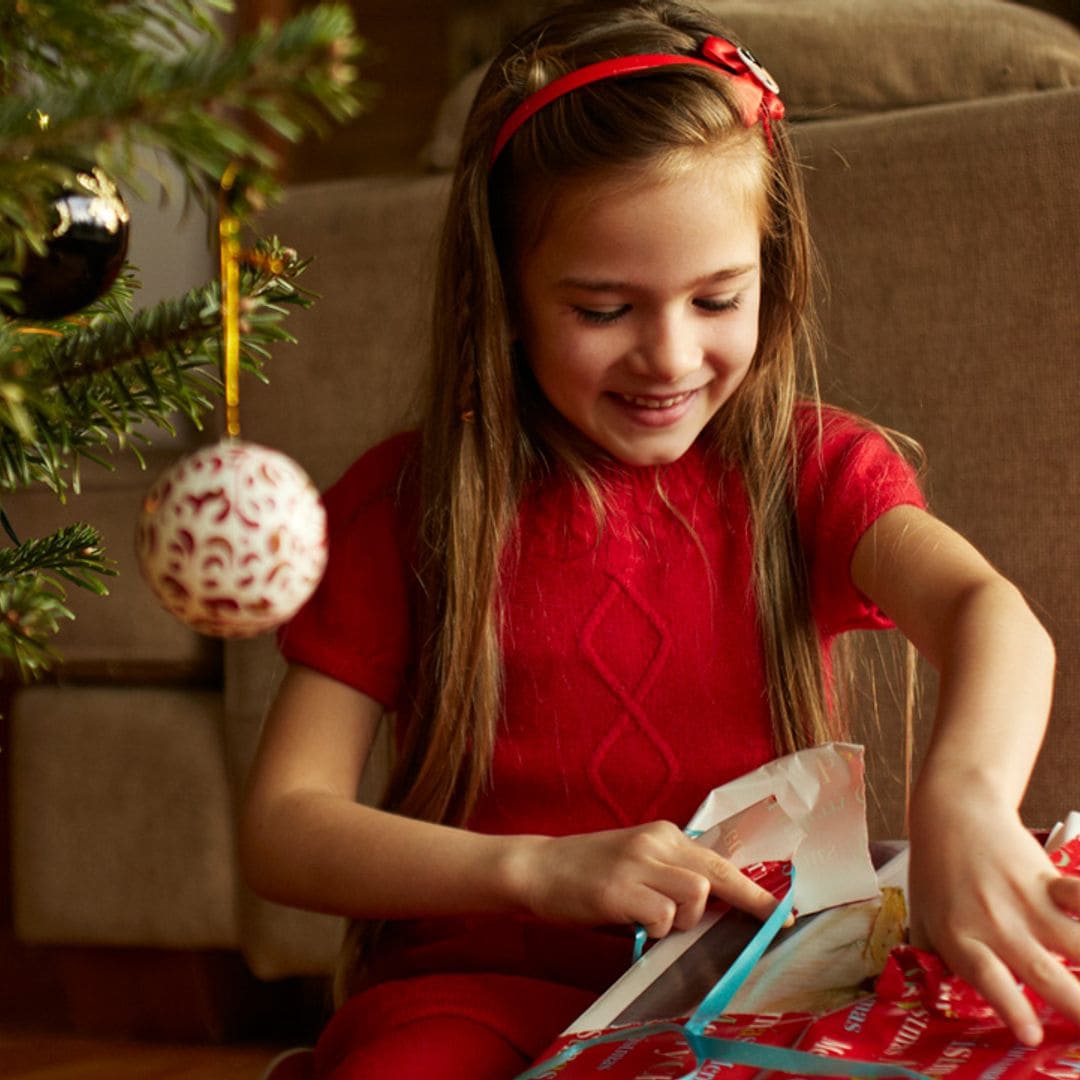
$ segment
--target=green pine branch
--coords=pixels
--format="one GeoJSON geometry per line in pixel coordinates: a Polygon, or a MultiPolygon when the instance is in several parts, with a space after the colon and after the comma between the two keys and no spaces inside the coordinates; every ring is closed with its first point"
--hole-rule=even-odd
{"type": "Polygon", "coordinates": [[[57,576],[104,597],[108,590],[101,578],[115,574],[114,566],[104,557],[99,533],[90,525],[80,523],[62,528],[49,537],[29,540],[16,546],[0,550],[0,659],[14,663],[24,679],[36,677],[53,665],[58,658],[50,643],[64,621],[74,617],[66,602],[66,593],[57,576]]]}
{"type": "Polygon", "coordinates": [[[214,0],[167,0],[127,0],[99,3],[81,3],[76,0],[22,0],[0,6],[0,78],[8,87],[16,78],[38,73],[50,80],[77,81],[79,71],[95,71],[106,74],[119,56],[143,49],[167,55],[191,40],[192,34],[221,37],[215,15],[229,11],[232,5],[214,0]]]}
{"type": "Polygon", "coordinates": [[[108,591],[100,580],[101,575],[112,575],[114,570],[103,554],[100,536],[93,527],[85,523],[79,523],[62,528],[47,538],[29,539],[15,547],[0,549],[0,585],[10,585],[17,579],[31,572],[55,572],[71,581],[100,595],[105,595],[108,591]]]}
{"type": "Polygon", "coordinates": [[[0,658],[14,663],[24,681],[38,676],[55,665],[59,657],[50,643],[60,630],[63,621],[75,617],[65,603],[65,594],[56,582],[43,575],[31,572],[10,582],[0,583],[0,658]]]}
{"type": "MultiPolygon", "coordinates": [[[[128,269],[104,297],[78,314],[50,324],[19,320],[19,275],[29,252],[46,253],[54,225],[52,201],[78,170],[93,164],[138,193],[157,180],[163,160],[179,170],[184,195],[214,211],[227,170],[238,169],[227,209],[244,219],[281,194],[275,171],[277,142],[323,133],[360,111],[371,91],[356,80],[361,46],[346,6],[326,3],[306,10],[277,30],[267,27],[238,42],[228,42],[217,28],[216,15],[233,10],[228,0],[0,0],[0,494],[43,485],[63,499],[78,491],[83,462],[110,466],[112,453],[125,448],[141,459],[147,421],[171,434],[180,415],[200,426],[222,390],[220,289],[216,283],[136,312],[137,281],[128,269]]],[[[50,536],[23,540],[1,505],[0,524],[11,544],[0,549],[0,659],[10,660],[29,678],[56,662],[50,641],[71,614],[64,586],[72,584],[102,595],[112,567],[91,524],[67,526],[50,536]]],[[[274,239],[259,249],[271,258],[252,259],[242,272],[241,364],[260,378],[272,345],[293,339],[283,324],[288,311],[312,300],[296,281],[307,264],[274,239]]]]}
{"type": "MultiPolygon", "coordinates": [[[[42,484],[62,497],[77,489],[83,460],[111,468],[109,454],[126,447],[142,460],[139,443],[151,439],[140,427],[148,420],[173,434],[178,413],[200,426],[221,392],[221,342],[220,288],[216,282],[131,314],[131,277],[124,279],[84,317],[84,325],[60,323],[34,329],[65,328],[57,345],[50,333],[21,335],[19,325],[0,322],[0,489],[10,491],[42,484]],[[8,347],[15,336],[22,340],[13,348],[8,347]]],[[[59,659],[50,641],[72,616],[62,581],[104,596],[108,591],[102,579],[115,573],[96,530],[88,524],[69,525],[46,537],[21,540],[2,510],[0,520],[13,545],[0,549],[0,659],[13,662],[24,679],[38,677],[59,659]]],[[[289,308],[310,306],[313,297],[296,282],[309,263],[272,239],[258,245],[259,267],[242,272],[241,368],[260,376],[271,345],[295,340],[282,323],[289,308]]]]}
{"type": "MultiPolygon", "coordinates": [[[[139,457],[139,441],[148,442],[150,437],[137,429],[147,421],[173,435],[178,413],[199,427],[221,392],[221,321],[219,284],[215,282],[132,314],[121,298],[110,296],[82,326],[59,322],[29,335],[17,324],[0,324],[0,490],[11,491],[41,483],[60,495],[78,487],[80,459],[102,462],[100,451],[126,447],[139,457]]],[[[241,368],[261,377],[272,345],[295,340],[283,324],[289,308],[310,306],[312,298],[296,281],[309,263],[273,240],[257,247],[265,265],[280,259],[280,270],[246,269],[241,275],[241,368]]]]}
{"type": "MultiPolygon", "coordinates": [[[[136,177],[140,173],[138,147],[155,147],[173,161],[193,193],[208,201],[230,162],[244,163],[246,203],[255,209],[278,196],[279,188],[272,171],[278,158],[252,122],[259,121],[279,137],[295,143],[309,133],[321,134],[358,113],[368,89],[358,84],[355,63],[362,51],[348,7],[329,4],[307,9],[277,30],[265,25],[258,33],[230,45],[210,37],[169,58],[145,47],[121,49],[109,60],[106,78],[94,65],[41,86],[6,92],[0,104],[0,190],[12,190],[11,182],[27,172],[27,161],[69,160],[73,147],[92,157],[113,176],[136,177]]],[[[67,57],[64,66],[69,72],[78,64],[67,57]]]]}

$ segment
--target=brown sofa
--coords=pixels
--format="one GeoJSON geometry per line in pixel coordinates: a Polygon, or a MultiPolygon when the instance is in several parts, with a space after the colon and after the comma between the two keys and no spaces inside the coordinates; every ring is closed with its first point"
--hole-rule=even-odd
{"type": "MultiPolygon", "coordinates": [[[[1080,802],[1080,356],[1080,32],[1061,19],[1002,0],[769,0],[714,2],[775,73],[797,126],[814,226],[829,286],[821,310],[827,344],[825,395],[916,436],[928,450],[931,503],[1022,586],[1058,642],[1060,675],[1049,740],[1024,809],[1031,825],[1046,825],[1080,802]]],[[[155,608],[128,560],[113,600],[84,613],[61,647],[71,659],[136,659],[166,676],[142,685],[64,683],[24,690],[15,701],[12,754],[15,915],[18,932],[26,941],[239,949],[263,977],[324,972],[335,951],[339,923],[258,902],[239,883],[232,848],[233,808],[279,665],[269,639],[227,645],[221,686],[200,642],[155,608]]],[[[365,447],[408,422],[422,364],[434,234],[448,185],[444,171],[422,175],[347,180],[296,188],[263,224],[315,258],[308,282],[323,298],[292,324],[302,343],[277,353],[270,387],[244,390],[244,434],[292,453],[325,486],[365,447]]],[[[80,513],[107,526],[117,554],[125,550],[144,478],[127,472],[85,495],[80,513]]],[[[895,745],[896,720],[885,692],[881,732],[864,732],[879,753],[874,831],[895,834],[901,827],[896,771],[881,766],[895,745]]],[[[451,154],[466,88],[447,103],[428,153],[436,168],[451,154]]],[[[507,21],[524,19],[529,3],[509,3],[507,21]]],[[[33,495],[25,504],[43,519],[54,512],[33,495]]]]}

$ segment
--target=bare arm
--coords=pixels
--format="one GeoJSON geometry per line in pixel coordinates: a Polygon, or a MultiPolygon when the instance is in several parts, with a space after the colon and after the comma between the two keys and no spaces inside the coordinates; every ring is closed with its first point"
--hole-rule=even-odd
{"type": "Polygon", "coordinates": [[[355,793],[383,711],[377,701],[309,668],[294,667],[289,670],[268,718],[249,784],[240,829],[242,869],[253,888],[267,897],[297,906],[358,917],[412,916],[480,911],[509,911],[515,907],[505,876],[506,841],[389,814],[356,802],[355,793]]]}
{"type": "Polygon", "coordinates": [[[887,613],[940,673],[938,710],[927,754],[914,790],[911,813],[913,941],[935,948],[955,971],[980,989],[1022,1041],[1037,1042],[1041,1035],[1033,1010],[1017,988],[1010,971],[1071,1017],[1080,1022],[1080,987],[1051,953],[1080,959],[1080,928],[1066,913],[1080,906],[1076,879],[1062,879],[1019,820],[1019,806],[1046,730],[1052,692],[1054,653],[1050,639],[1019,593],[964,539],[927,513],[912,507],[898,507],[883,515],[858,545],[852,563],[853,582],[887,613]]]}
{"type": "Polygon", "coordinates": [[[402,918],[463,914],[529,913],[552,921],[589,924],[642,922],[656,936],[697,923],[711,894],[765,917],[775,900],[712,852],[686,838],[676,826],[661,822],[635,828],[555,839],[537,836],[490,836],[415,820],[358,804],[354,795],[383,710],[375,700],[310,669],[295,667],[289,670],[268,719],[242,811],[240,831],[241,865],[254,890],[282,903],[361,918],[402,918]]]}

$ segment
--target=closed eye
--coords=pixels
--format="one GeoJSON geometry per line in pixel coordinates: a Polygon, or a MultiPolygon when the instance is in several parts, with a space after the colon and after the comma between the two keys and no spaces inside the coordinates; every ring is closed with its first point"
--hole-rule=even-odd
{"type": "Polygon", "coordinates": [[[577,306],[573,308],[575,315],[582,321],[591,325],[603,325],[613,323],[630,310],[630,304],[624,304],[617,308],[609,309],[594,309],[577,306]]]}
{"type": "Polygon", "coordinates": [[[742,298],[742,294],[736,294],[735,296],[723,299],[698,299],[694,301],[695,306],[706,312],[713,313],[718,313],[736,310],[740,305],[742,298]]]}
{"type": "MultiPolygon", "coordinates": [[[[574,306],[573,310],[576,317],[590,325],[607,325],[615,322],[631,310],[631,304],[623,304],[616,308],[600,309],[574,306]]],[[[742,298],[742,293],[731,297],[722,299],[700,298],[693,301],[694,306],[709,314],[733,311],[739,308],[742,298]]]]}

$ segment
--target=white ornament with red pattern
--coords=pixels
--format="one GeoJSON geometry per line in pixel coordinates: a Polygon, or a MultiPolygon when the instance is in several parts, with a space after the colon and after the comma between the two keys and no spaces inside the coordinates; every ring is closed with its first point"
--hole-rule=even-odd
{"type": "Polygon", "coordinates": [[[136,548],[142,572],[162,604],[180,620],[201,633],[223,637],[249,637],[272,629],[289,619],[315,590],[325,568],[327,551],[325,510],[310,479],[296,463],[277,450],[229,438],[182,458],[154,483],[145,497],[136,532],[136,548]]]}

